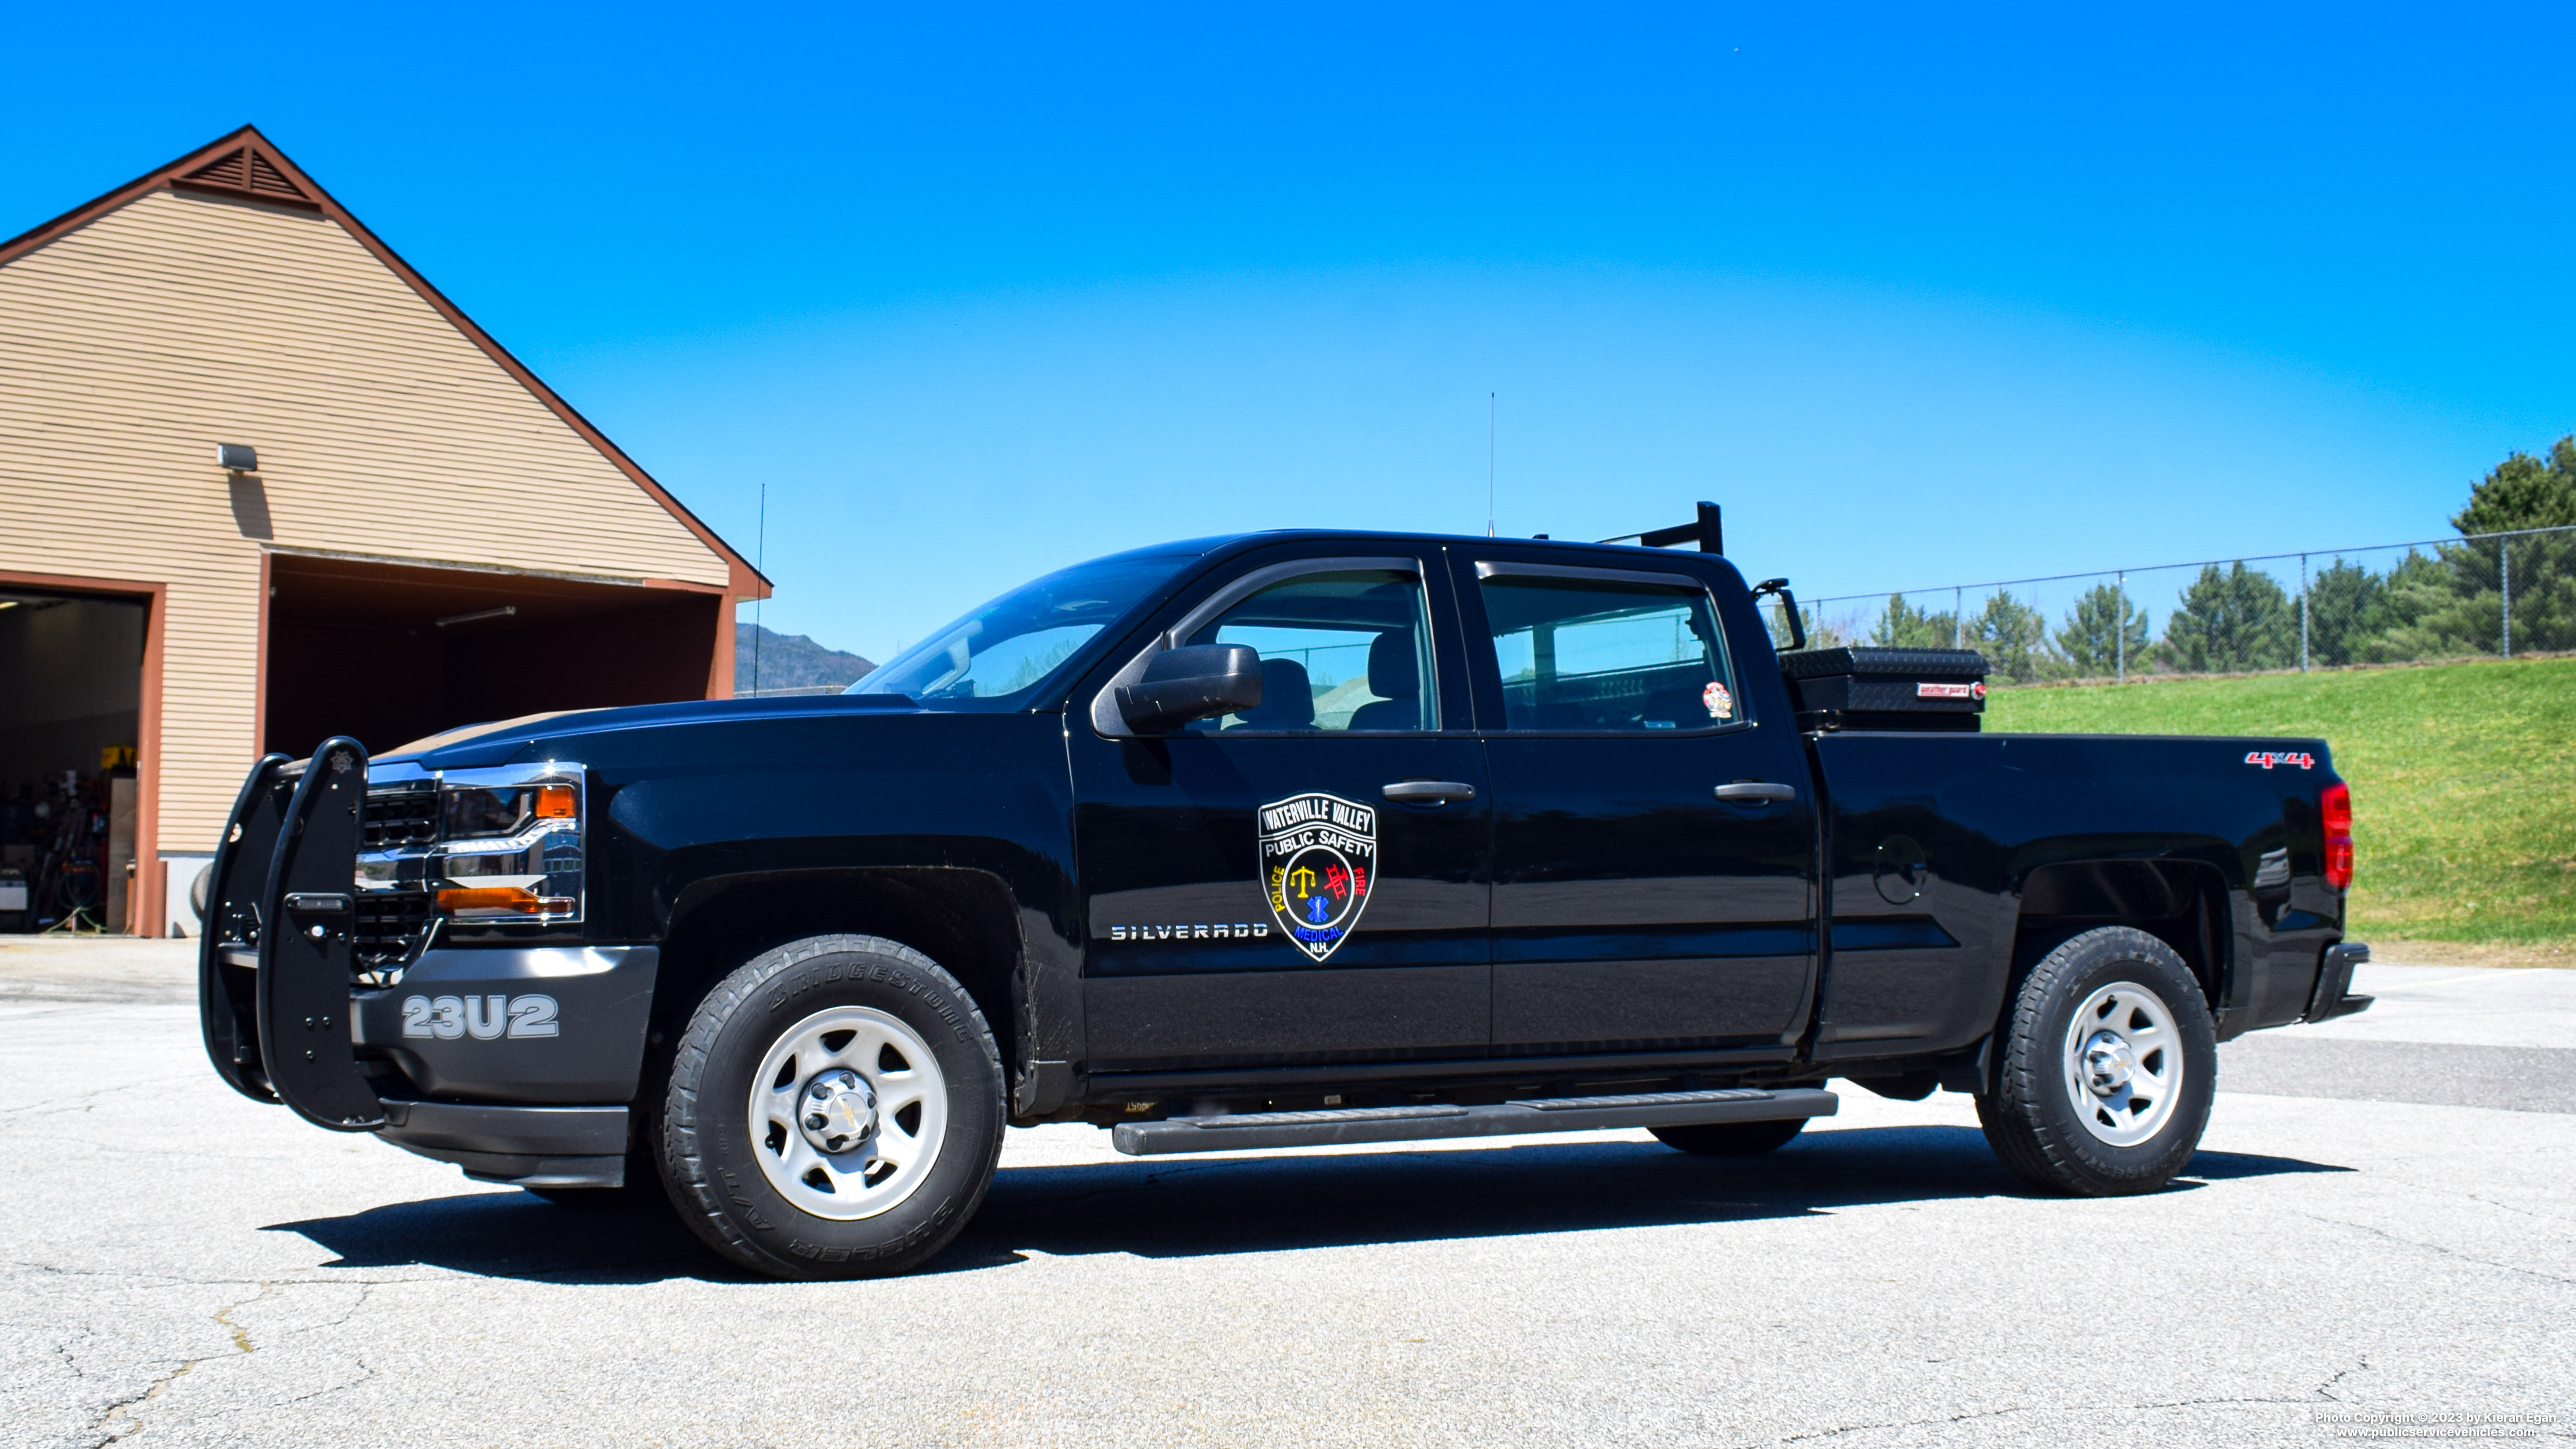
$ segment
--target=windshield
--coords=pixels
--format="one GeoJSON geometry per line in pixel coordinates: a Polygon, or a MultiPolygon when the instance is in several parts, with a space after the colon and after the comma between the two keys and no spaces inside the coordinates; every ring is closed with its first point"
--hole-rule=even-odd
{"type": "Polygon", "coordinates": [[[902,694],[922,703],[1000,709],[1016,708],[1103,628],[1118,619],[1199,555],[1192,553],[1112,556],[1059,571],[1005,594],[972,611],[848,687],[847,694],[902,694]]]}

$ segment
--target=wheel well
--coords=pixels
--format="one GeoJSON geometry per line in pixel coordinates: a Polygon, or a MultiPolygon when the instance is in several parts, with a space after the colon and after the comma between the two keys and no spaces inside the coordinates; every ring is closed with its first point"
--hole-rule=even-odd
{"type": "Polygon", "coordinates": [[[766,949],[811,936],[843,932],[879,936],[921,951],[959,980],[982,1011],[1008,1073],[1017,1063],[1018,1022],[1013,987],[1021,951],[1015,908],[1004,882],[987,872],[953,867],[793,871],[701,881],[682,891],[663,943],[652,1021],[655,1033],[674,1041],[708,988],[737,966],[766,949]]]}
{"type": "Polygon", "coordinates": [[[2179,954],[2199,982],[2213,1011],[2223,1003],[2229,920],[2224,881],[2212,867],[2201,862],[2133,859],[2060,862],[2036,869],[2023,885],[2014,956],[2014,982],[2061,943],[2083,932],[2110,925],[2130,926],[2160,938],[2179,954]]]}

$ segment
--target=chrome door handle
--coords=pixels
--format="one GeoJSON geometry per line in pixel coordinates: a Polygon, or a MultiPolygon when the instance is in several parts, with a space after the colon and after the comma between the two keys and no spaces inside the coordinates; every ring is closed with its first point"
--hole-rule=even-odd
{"type": "Polygon", "coordinates": [[[1797,794],[1796,787],[1784,784],[1749,781],[1739,781],[1714,787],[1715,797],[1721,802],[1756,805],[1795,800],[1797,794]]]}
{"type": "Polygon", "coordinates": [[[1408,780],[1385,785],[1381,792],[1388,801],[1406,804],[1439,804],[1472,800],[1477,792],[1469,783],[1429,780],[1408,780]]]}

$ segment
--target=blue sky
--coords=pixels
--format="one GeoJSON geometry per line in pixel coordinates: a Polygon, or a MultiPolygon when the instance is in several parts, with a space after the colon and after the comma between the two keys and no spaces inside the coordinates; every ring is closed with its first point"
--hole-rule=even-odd
{"type": "Polygon", "coordinates": [[[768,624],[879,658],[984,596],[1052,566],[1143,542],[1233,529],[1325,525],[1482,531],[1489,394],[1498,396],[1496,511],[1502,532],[1594,537],[1682,520],[1695,497],[1726,505],[1732,554],[1815,595],[2433,535],[2495,460],[2576,429],[2569,119],[2556,64],[2576,39],[2567,8],[1803,7],[1703,5],[1599,7],[1116,7],[730,14],[699,10],[226,11],[39,12],[13,19],[19,146],[0,175],[0,232],[15,232],[249,119],[747,553],[767,480],[768,624]]]}

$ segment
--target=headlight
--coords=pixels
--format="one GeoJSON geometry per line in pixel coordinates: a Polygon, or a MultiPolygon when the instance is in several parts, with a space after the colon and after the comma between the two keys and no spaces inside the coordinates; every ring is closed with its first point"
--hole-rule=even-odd
{"type": "Polygon", "coordinates": [[[441,791],[445,839],[452,840],[517,836],[542,820],[577,820],[579,787],[568,783],[537,783],[517,786],[448,785],[441,791]]]}
{"type": "Polygon", "coordinates": [[[440,911],[459,923],[504,922],[559,923],[580,920],[583,904],[583,774],[578,766],[551,764],[447,773],[440,781],[441,844],[430,855],[428,875],[440,911]]]}

